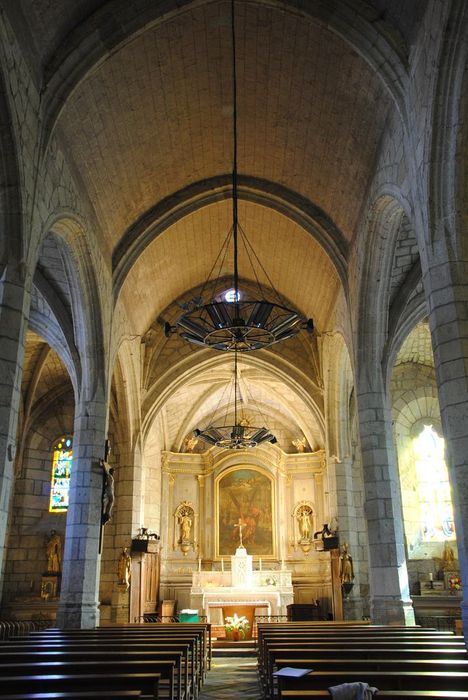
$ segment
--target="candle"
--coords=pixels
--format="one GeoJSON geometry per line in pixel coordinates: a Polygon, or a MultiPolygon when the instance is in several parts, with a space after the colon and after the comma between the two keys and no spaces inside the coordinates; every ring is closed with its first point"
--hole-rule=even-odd
{"type": "Polygon", "coordinates": [[[221,561],[221,569],[223,573],[224,571],[224,558],[222,558],[221,561]]]}
{"type": "Polygon", "coordinates": [[[262,569],[262,560],[260,556],[259,558],[259,570],[261,573],[262,569]]]}
{"type": "Polygon", "coordinates": [[[198,560],[198,571],[201,572],[201,557],[199,557],[198,560]]]}
{"type": "Polygon", "coordinates": [[[284,560],[282,557],[281,562],[281,568],[283,571],[284,567],[284,560]]]}
{"type": "Polygon", "coordinates": [[[431,581],[432,583],[433,579],[433,573],[431,573],[433,572],[429,573],[429,581],[431,581]]]}

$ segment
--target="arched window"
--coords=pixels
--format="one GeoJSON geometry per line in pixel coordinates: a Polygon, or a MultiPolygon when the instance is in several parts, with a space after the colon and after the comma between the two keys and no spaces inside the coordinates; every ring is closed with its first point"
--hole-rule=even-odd
{"type": "Polygon", "coordinates": [[[66,512],[69,504],[69,493],[70,479],[72,460],[72,437],[63,437],[56,441],[53,450],[51,481],[49,508],[49,512],[54,513],[66,512]]]}
{"type": "Polygon", "coordinates": [[[448,473],[444,457],[444,439],[440,437],[431,425],[424,425],[423,429],[415,437],[412,444],[417,485],[417,494],[420,518],[422,542],[439,542],[455,538],[455,531],[448,473]]]}

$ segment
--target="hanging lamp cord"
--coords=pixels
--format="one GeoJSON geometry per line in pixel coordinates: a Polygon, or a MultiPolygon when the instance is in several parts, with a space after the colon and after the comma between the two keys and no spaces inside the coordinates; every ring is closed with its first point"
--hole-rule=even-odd
{"type": "Polygon", "coordinates": [[[234,279],[235,301],[238,302],[238,291],[239,287],[238,270],[238,210],[237,155],[238,142],[237,129],[237,81],[236,58],[235,8],[235,0],[231,0],[231,26],[232,48],[232,86],[233,108],[233,169],[232,173],[233,195],[233,242],[234,264],[234,279]]]}

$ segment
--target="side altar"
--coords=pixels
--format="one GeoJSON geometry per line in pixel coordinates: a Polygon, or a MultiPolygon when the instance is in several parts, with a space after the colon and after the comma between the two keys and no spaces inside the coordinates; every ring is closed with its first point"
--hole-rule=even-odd
{"type": "Polygon", "coordinates": [[[291,571],[282,570],[263,570],[253,571],[252,564],[252,556],[247,554],[246,549],[242,545],[237,548],[235,556],[231,556],[231,571],[199,571],[193,573],[191,593],[191,607],[200,610],[211,621],[213,608],[229,609],[229,615],[237,608],[244,614],[246,607],[251,608],[252,612],[257,608],[265,608],[268,615],[287,615],[287,605],[294,603],[294,598],[291,571]]]}

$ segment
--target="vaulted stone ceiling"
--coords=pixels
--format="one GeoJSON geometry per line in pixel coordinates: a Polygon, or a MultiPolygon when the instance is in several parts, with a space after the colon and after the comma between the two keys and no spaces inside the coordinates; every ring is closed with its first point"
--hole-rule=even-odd
{"type": "MultiPolygon", "coordinates": [[[[147,0],[22,0],[9,4],[8,13],[42,88],[46,91],[78,45],[89,58],[86,69],[69,76],[71,86],[66,102],[56,107],[55,133],[98,217],[103,252],[114,253],[131,228],[160,202],[197,183],[230,174],[232,166],[232,99],[229,1],[225,0],[163,0],[149,4],[147,0]],[[98,36],[102,52],[89,52],[98,36]],[[139,16],[149,19],[138,24],[139,16]]],[[[362,56],[332,30],[333,24],[306,16],[298,0],[240,0],[236,3],[238,47],[239,172],[246,178],[260,178],[274,187],[283,187],[319,208],[332,223],[344,247],[352,241],[385,126],[394,108],[382,81],[362,56]]],[[[133,266],[123,287],[123,297],[132,332],[143,336],[156,317],[183,294],[203,283],[230,224],[230,202],[226,199],[185,214],[150,243],[133,266]]],[[[322,247],[296,221],[255,201],[240,201],[240,220],[277,289],[307,316],[313,317],[319,330],[326,331],[340,287],[338,272],[322,247]]],[[[375,27],[403,57],[408,54],[426,0],[347,0],[344,4],[375,27]]],[[[262,375],[263,390],[257,382],[260,403],[269,404],[276,395],[286,441],[294,431],[286,387],[262,375]]],[[[189,386],[173,401],[175,413],[187,400],[194,401],[202,389],[189,386]]],[[[320,429],[306,411],[310,425],[308,439],[313,446],[322,445],[320,429]]],[[[328,2],[318,2],[322,13],[334,13],[328,2]]],[[[253,279],[241,254],[241,274],[253,279]]],[[[217,397],[213,391],[203,411],[208,412],[217,397]]],[[[170,429],[170,439],[177,442],[177,431],[170,429]]]]}

